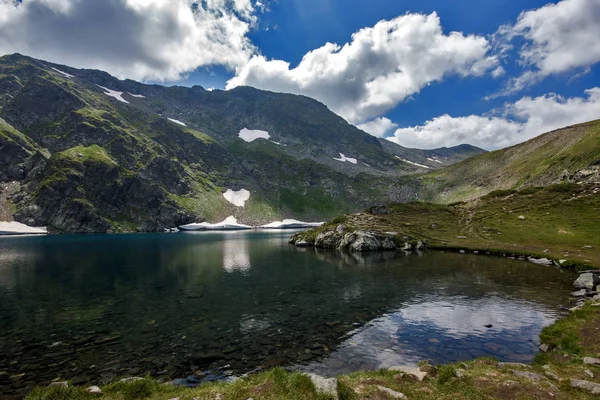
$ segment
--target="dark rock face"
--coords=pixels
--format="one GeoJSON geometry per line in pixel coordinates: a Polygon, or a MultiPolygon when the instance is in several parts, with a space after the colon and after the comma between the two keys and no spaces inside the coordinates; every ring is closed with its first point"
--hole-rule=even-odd
{"type": "MultiPolygon", "coordinates": [[[[384,143],[349,124],[322,104],[308,97],[274,93],[243,87],[228,91],[207,91],[198,86],[190,88],[147,85],[127,80],[121,81],[101,71],[79,70],[15,54],[0,58],[0,183],[17,181],[22,189],[9,199],[16,208],[14,216],[18,221],[39,226],[48,225],[51,230],[62,232],[152,231],[206,219],[217,220],[232,215],[249,224],[265,223],[286,217],[320,220],[376,204],[416,200],[419,183],[407,175],[416,171],[394,156],[394,143],[384,143]],[[248,207],[237,207],[226,201],[221,194],[228,189],[243,189],[251,191],[248,207]],[[246,143],[237,136],[243,128],[269,131],[272,141],[261,139],[246,143]],[[126,103],[109,96],[98,85],[120,92],[126,103]],[[356,164],[338,161],[339,152],[358,160],[356,164]],[[54,71],[52,66],[75,76],[68,78],[54,71]],[[184,121],[185,126],[171,122],[168,118],[184,121]]],[[[416,150],[400,148],[403,154],[418,154],[416,150]]]]}

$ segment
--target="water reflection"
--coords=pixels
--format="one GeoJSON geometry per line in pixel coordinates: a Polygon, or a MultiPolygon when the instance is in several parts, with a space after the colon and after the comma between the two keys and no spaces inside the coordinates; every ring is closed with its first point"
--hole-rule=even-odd
{"type": "Polygon", "coordinates": [[[98,384],[124,376],[149,374],[164,379],[181,378],[200,370],[229,369],[231,373],[242,373],[261,367],[298,365],[331,375],[356,369],[370,369],[427,358],[437,363],[490,354],[504,360],[530,360],[541,328],[558,316],[558,307],[570,292],[571,276],[555,269],[524,262],[490,257],[427,252],[420,256],[393,252],[360,255],[300,249],[287,245],[289,232],[259,232],[94,236],[69,236],[0,240],[0,254],[9,254],[0,263],[0,372],[0,399],[26,390],[34,384],[46,384],[56,378],[98,384]],[[7,379],[12,375],[25,374],[18,383],[7,379]]]}
{"type": "Polygon", "coordinates": [[[225,238],[222,243],[223,247],[223,269],[230,273],[236,271],[244,272],[249,270],[251,267],[247,235],[235,235],[234,237],[230,236],[225,238]]]}

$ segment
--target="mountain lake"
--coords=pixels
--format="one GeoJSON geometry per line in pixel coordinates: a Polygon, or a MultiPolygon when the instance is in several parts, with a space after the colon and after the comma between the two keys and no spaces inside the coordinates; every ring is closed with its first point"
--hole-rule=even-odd
{"type": "Polygon", "coordinates": [[[561,316],[571,288],[572,276],[568,271],[500,257],[427,251],[420,253],[387,252],[361,255],[294,247],[287,243],[292,231],[210,232],[163,234],[84,235],[0,237],[0,399],[27,393],[34,385],[48,385],[53,379],[68,380],[77,385],[106,383],[124,377],[151,375],[164,381],[190,385],[276,366],[315,372],[327,376],[426,361],[439,364],[489,355],[503,361],[530,363],[538,348],[540,330],[561,316]]]}

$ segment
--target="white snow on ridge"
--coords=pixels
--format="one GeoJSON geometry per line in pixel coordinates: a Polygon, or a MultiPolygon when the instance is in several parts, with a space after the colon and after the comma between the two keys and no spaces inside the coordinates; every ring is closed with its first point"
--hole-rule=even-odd
{"type": "Polygon", "coordinates": [[[130,92],[128,92],[129,95],[136,98],[145,98],[145,96],[140,94],[134,94],[130,92]]]}
{"type": "Polygon", "coordinates": [[[247,189],[242,189],[238,191],[234,191],[229,188],[223,195],[226,200],[232,204],[238,207],[244,207],[245,203],[250,197],[250,193],[247,189]]]}
{"type": "Polygon", "coordinates": [[[187,126],[186,124],[181,121],[177,120],[178,119],[167,118],[169,121],[170,119],[170,121],[182,126],[187,126]]]}
{"type": "Polygon", "coordinates": [[[264,139],[269,139],[270,137],[269,133],[265,131],[261,130],[250,130],[246,128],[243,128],[238,134],[239,137],[243,140],[247,142],[251,142],[257,139],[263,138],[264,139]]]}
{"type": "Polygon", "coordinates": [[[435,159],[434,161],[440,163],[444,164],[443,163],[443,162],[439,160],[435,159]]]}
{"type": "Polygon", "coordinates": [[[129,102],[122,97],[123,93],[124,92],[115,91],[99,85],[96,85],[101,88],[106,92],[104,94],[108,96],[112,97],[118,100],[119,101],[129,104],[129,102]]]}
{"type": "Polygon", "coordinates": [[[47,229],[44,227],[31,227],[27,225],[14,221],[8,222],[4,222],[0,221],[0,235],[8,235],[31,234],[47,234],[47,229]]]}
{"type": "Polygon", "coordinates": [[[256,227],[262,229],[289,229],[311,227],[317,227],[323,225],[324,222],[307,222],[291,219],[285,219],[282,221],[275,221],[271,223],[264,225],[256,227]]]}
{"type": "Polygon", "coordinates": [[[442,163],[441,161],[437,159],[427,158],[429,161],[435,162],[442,163]]]}
{"type": "Polygon", "coordinates": [[[67,73],[56,68],[52,67],[51,67],[53,70],[64,76],[68,78],[72,78],[76,76],[67,73]]]}
{"type": "Polygon", "coordinates": [[[343,153],[339,153],[340,157],[341,158],[332,158],[335,160],[343,162],[349,162],[353,164],[357,164],[357,159],[355,158],[346,157],[343,153]]]}
{"type": "Polygon", "coordinates": [[[429,169],[430,167],[420,164],[404,159],[401,158],[397,156],[394,156],[397,158],[406,163],[423,168],[429,169]]]}
{"type": "Polygon", "coordinates": [[[199,223],[194,223],[180,226],[179,228],[184,231],[202,231],[225,230],[248,230],[253,228],[249,225],[239,224],[234,216],[229,216],[224,220],[218,223],[213,224],[205,222],[199,223]]]}

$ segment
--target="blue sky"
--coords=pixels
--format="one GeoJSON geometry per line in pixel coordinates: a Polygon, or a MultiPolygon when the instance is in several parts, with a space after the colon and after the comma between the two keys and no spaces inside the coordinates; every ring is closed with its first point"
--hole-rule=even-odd
{"type": "Polygon", "coordinates": [[[564,125],[600,118],[600,23],[600,0],[449,1],[329,0],[191,0],[106,0],[99,3],[92,0],[49,2],[42,0],[25,0],[19,4],[0,0],[0,36],[9,39],[0,44],[0,54],[16,51],[70,66],[102,69],[121,78],[227,90],[242,85],[312,96],[366,132],[411,147],[431,148],[467,142],[489,149],[510,145],[564,125]]]}

